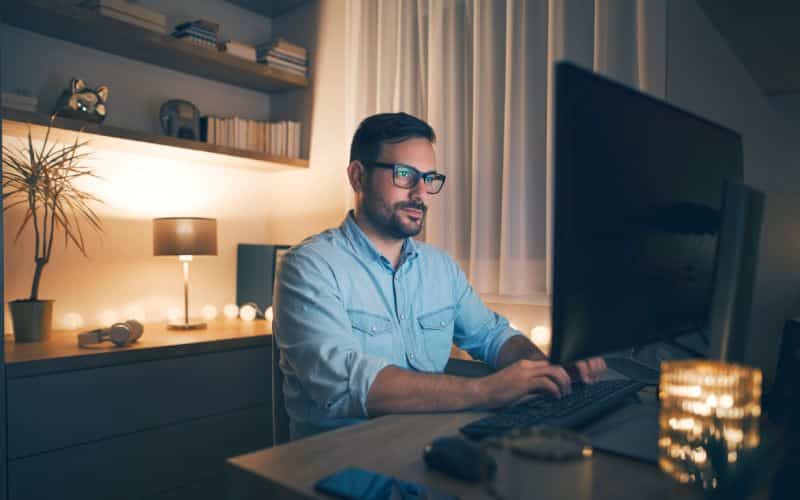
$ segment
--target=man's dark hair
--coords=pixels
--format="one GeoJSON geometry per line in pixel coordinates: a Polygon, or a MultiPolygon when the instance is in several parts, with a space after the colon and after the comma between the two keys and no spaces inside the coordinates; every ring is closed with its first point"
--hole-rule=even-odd
{"type": "Polygon", "coordinates": [[[398,143],[413,138],[424,138],[433,143],[435,142],[435,134],[431,126],[422,120],[406,113],[384,113],[372,115],[361,122],[353,137],[350,154],[350,161],[375,161],[380,156],[382,145],[386,143],[398,143]]]}

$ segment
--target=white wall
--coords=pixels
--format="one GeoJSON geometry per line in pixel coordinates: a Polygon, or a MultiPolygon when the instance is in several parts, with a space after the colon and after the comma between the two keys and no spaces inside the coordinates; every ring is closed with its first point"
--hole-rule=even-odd
{"type": "Polygon", "coordinates": [[[767,199],[753,309],[751,315],[749,362],[762,367],[768,377],[772,376],[784,320],[798,314],[800,272],[800,223],[794,221],[800,205],[800,147],[795,144],[800,114],[787,114],[776,111],[776,102],[766,97],[694,0],[670,0],[668,11],[668,47],[667,100],[735,130],[743,134],[745,182],[767,193],[767,199]]]}
{"type": "MultiPolygon", "coordinates": [[[[190,305],[195,312],[206,302],[220,307],[235,300],[236,243],[295,243],[309,235],[339,223],[344,213],[344,174],[348,141],[343,137],[344,95],[343,70],[344,36],[344,1],[311,2],[293,15],[305,21],[295,38],[312,41],[312,87],[296,93],[294,99],[304,106],[310,137],[310,168],[270,172],[235,168],[221,163],[168,161],[147,155],[99,152],[90,162],[105,180],[86,187],[107,203],[98,208],[106,230],[102,237],[91,236],[87,244],[88,260],[71,247],[65,251],[61,239],[56,242],[52,259],[43,274],[40,297],[56,299],[55,327],[61,327],[64,314],[75,311],[84,317],[86,326],[103,323],[101,313],[113,309],[122,320],[131,309],[144,309],[148,320],[161,320],[167,308],[182,305],[181,273],[177,259],[152,256],[151,218],[159,216],[192,215],[218,218],[219,256],[196,258],[192,266],[190,305]]],[[[269,110],[269,101],[282,101],[287,94],[266,95],[102,53],[18,30],[4,32],[2,49],[3,81],[29,81],[34,89],[47,88],[47,82],[63,80],[75,63],[91,83],[111,83],[109,124],[139,128],[140,120],[126,122],[118,111],[124,105],[141,106],[127,103],[123,89],[138,88],[149,102],[159,104],[163,88],[175,88],[190,96],[198,106],[240,110],[242,115],[258,118],[269,110]],[[54,71],[51,61],[58,61],[54,71]]],[[[33,272],[32,233],[24,233],[17,244],[12,242],[22,214],[15,210],[4,217],[5,301],[28,297],[33,272]]],[[[199,7],[223,9],[229,15],[230,4],[203,0],[199,7]]],[[[248,17],[244,24],[260,17],[243,10],[236,15],[248,17]]],[[[6,334],[10,332],[10,318],[6,317],[6,334]]],[[[281,24],[278,17],[271,24],[281,24]]]]}

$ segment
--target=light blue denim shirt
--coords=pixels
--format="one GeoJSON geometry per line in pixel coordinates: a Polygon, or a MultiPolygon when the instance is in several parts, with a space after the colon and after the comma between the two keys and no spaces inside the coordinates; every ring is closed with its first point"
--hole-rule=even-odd
{"type": "Polygon", "coordinates": [[[357,225],[351,212],[340,227],[309,238],[283,256],[275,286],[273,332],[280,349],[286,407],[291,423],[291,434],[294,439],[367,419],[367,394],[377,374],[388,365],[421,372],[442,373],[447,363],[453,342],[476,358],[494,366],[498,352],[507,339],[520,333],[510,328],[506,319],[490,311],[471,287],[460,268],[445,252],[409,238],[404,242],[400,264],[396,270],[376,249],[357,225]]]}

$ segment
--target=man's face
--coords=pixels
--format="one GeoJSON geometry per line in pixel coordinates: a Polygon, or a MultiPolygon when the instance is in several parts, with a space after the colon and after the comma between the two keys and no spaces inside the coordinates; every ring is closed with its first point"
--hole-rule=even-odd
{"type": "MultiPolygon", "coordinates": [[[[395,186],[393,182],[393,170],[385,168],[366,167],[368,170],[363,189],[361,208],[373,227],[388,237],[400,239],[417,235],[421,231],[431,195],[426,192],[424,183],[421,179],[410,190],[395,186]]],[[[423,173],[435,170],[435,154],[432,144],[425,138],[413,138],[402,142],[384,144],[380,155],[376,161],[385,163],[410,165],[423,173]]]]}

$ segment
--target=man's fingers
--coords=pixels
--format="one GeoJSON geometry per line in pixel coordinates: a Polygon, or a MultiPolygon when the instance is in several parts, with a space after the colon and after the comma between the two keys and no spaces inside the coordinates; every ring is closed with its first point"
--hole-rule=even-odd
{"type": "Polygon", "coordinates": [[[607,368],[604,359],[600,357],[592,358],[588,359],[589,367],[590,371],[594,380],[597,380],[599,376],[606,372],[607,368]]]}
{"type": "Polygon", "coordinates": [[[537,377],[547,377],[555,383],[559,389],[561,396],[566,395],[571,393],[571,387],[572,381],[566,370],[560,366],[547,363],[548,364],[533,366],[532,376],[537,377]]]}
{"type": "Polygon", "coordinates": [[[583,360],[579,360],[574,365],[579,374],[581,381],[588,384],[593,382],[591,371],[588,362],[583,360]]]}
{"type": "Polygon", "coordinates": [[[559,386],[549,378],[545,376],[538,376],[533,378],[531,382],[531,392],[539,391],[548,393],[552,395],[557,398],[561,397],[559,386]]]}

